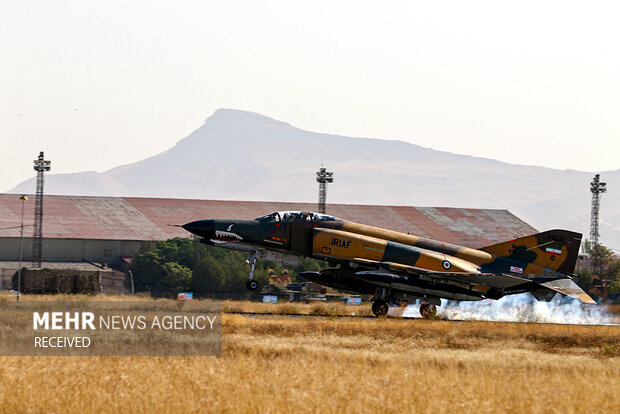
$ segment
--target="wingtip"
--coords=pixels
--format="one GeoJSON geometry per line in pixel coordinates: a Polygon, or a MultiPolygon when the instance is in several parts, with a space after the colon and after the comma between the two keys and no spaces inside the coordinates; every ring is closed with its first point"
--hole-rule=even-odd
{"type": "Polygon", "coordinates": [[[577,298],[582,302],[588,304],[596,304],[597,302],[591,297],[586,293],[584,293],[577,296],[577,298]]]}

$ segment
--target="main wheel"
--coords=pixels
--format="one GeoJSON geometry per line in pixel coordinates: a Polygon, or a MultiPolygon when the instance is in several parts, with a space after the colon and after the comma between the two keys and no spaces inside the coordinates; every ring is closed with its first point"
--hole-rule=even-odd
{"type": "Polygon", "coordinates": [[[258,287],[258,282],[257,282],[254,280],[249,280],[246,284],[247,289],[251,291],[253,291],[257,289],[258,287]]]}
{"type": "Polygon", "coordinates": [[[437,311],[437,307],[433,304],[422,304],[420,307],[420,312],[421,316],[425,319],[431,319],[435,318],[437,311]]]}
{"type": "Polygon", "coordinates": [[[387,315],[389,307],[388,308],[388,303],[384,300],[379,299],[381,300],[375,300],[372,305],[372,311],[375,316],[379,317],[383,317],[387,315]]]}

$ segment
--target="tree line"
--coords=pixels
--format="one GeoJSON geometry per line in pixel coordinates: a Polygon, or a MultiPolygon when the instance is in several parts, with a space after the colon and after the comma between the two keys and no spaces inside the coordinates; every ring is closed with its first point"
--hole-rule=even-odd
{"type": "Polygon", "coordinates": [[[589,240],[585,240],[584,245],[584,249],[589,258],[588,267],[581,269],[576,272],[579,277],[578,284],[586,291],[593,287],[605,285],[608,294],[615,294],[620,292],[620,260],[616,254],[614,254],[612,250],[601,244],[592,245],[589,240]]]}
{"type": "MultiPolygon", "coordinates": [[[[215,295],[238,294],[246,293],[246,284],[251,267],[245,261],[250,254],[218,248],[200,243],[198,239],[176,238],[164,241],[144,243],[125,269],[133,274],[135,292],[148,291],[165,296],[175,295],[180,292],[192,292],[199,297],[206,297],[215,295]]],[[[292,281],[295,281],[295,274],[305,271],[318,271],[327,266],[324,262],[303,258],[296,267],[288,267],[260,259],[256,265],[254,276],[261,286],[268,283],[270,269],[279,276],[284,268],[291,270],[292,281]]]]}

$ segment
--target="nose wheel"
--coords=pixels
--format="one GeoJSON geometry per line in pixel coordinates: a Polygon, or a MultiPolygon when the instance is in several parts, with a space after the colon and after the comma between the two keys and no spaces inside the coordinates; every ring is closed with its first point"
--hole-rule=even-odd
{"type": "Polygon", "coordinates": [[[251,291],[255,291],[258,287],[258,282],[257,282],[254,280],[248,280],[246,284],[246,288],[251,291]]]}
{"type": "Polygon", "coordinates": [[[420,312],[421,316],[425,319],[434,319],[437,313],[437,307],[433,304],[422,304],[420,307],[420,312]]]}

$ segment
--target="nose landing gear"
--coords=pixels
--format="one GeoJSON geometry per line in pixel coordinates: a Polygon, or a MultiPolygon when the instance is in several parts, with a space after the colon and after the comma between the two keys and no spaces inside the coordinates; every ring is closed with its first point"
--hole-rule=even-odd
{"type": "Polygon", "coordinates": [[[249,263],[251,266],[251,268],[248,281],[246,284],[246,288],[251,291],[255,291],[258,287],[259,285],[257,281],[253,280],[253,276],[256,264],[258,260],[258,252],[254,252],[253,254],[248,257],[248,259],[246,259],[246,263],[249,263]]]}

